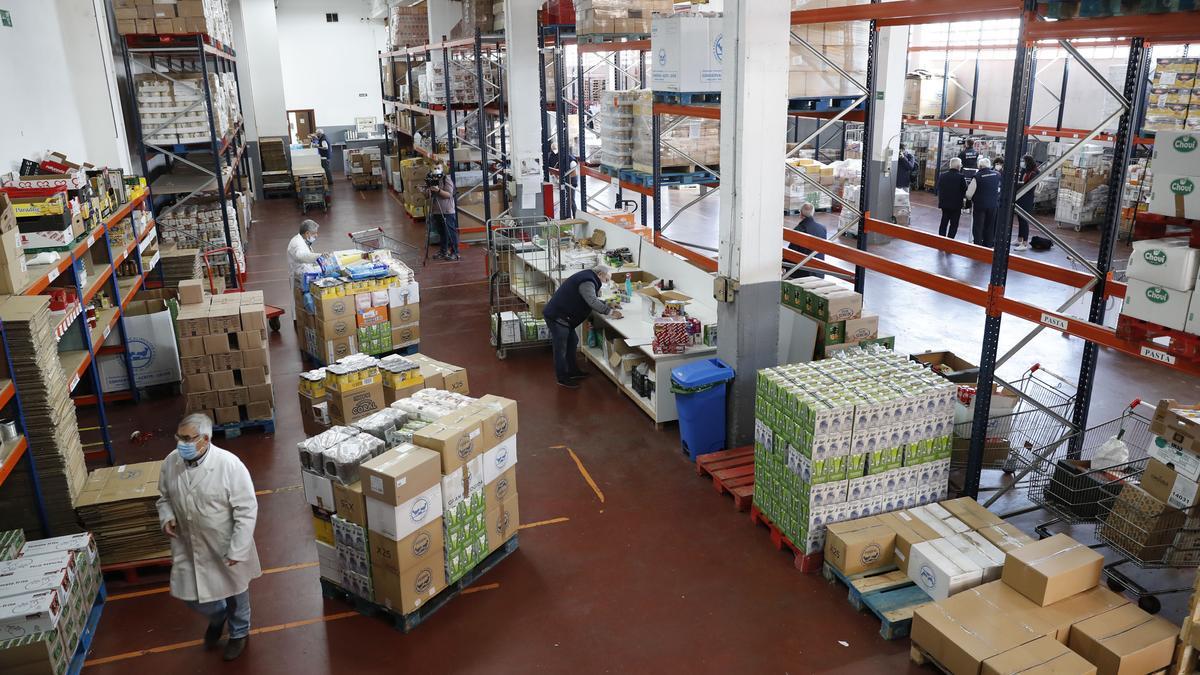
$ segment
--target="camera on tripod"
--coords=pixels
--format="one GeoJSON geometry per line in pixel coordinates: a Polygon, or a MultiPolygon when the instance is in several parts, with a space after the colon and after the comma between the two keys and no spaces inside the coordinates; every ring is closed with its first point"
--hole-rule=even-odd
{"type": "Polygon", "coordinates": [[[444,174],[438,173],[429,173],[424,178],[425,187],[430,188],[440,187],[442,180],[444,174]]]}

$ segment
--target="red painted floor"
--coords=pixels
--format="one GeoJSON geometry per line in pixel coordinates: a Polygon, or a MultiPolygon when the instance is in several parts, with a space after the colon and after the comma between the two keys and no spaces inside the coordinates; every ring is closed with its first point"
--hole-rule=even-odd
{"type": "MultiPolygon", "coordinates": [[[[308,508],[301,493],[295,444],[301,437],[294,383],[302,366],[292,330],[287,328],[271,337],[273,379],[277,397],[277,427],[274,436],[248,435],[222,444],[245,460],[262,495],[256,538],[266,575],[252,585],[254,635],[244,657],[230,665],[198,646],[205,622],[163,591],[166,575],[151,576],[134,585],[113,582],[87,672],[263,673],[486,672],[894,673],[908,669],[908,640],[883,641],[876,619],[851,610],[842,588],[794,570],[791,557],[770,547],[766,534],[694,472],[681,455],[675,426],[658,431],[635,405],[598,374],[576,392],[555,387],[547,351],[516,352],[499,362],[488,344],[487,289],[482,247],[471,247],[459,263],[432,263],[417,270],[422,286],[421,352],[468,368],[472,393],[497,393],[520,401],[520,519],[527,524],[555,521],[521,530],[521,548],[492,572],[478,591],[454,600],[409,636],[321,597],[308,508]],[[599,489],[594,492],[565,448],[573,449],[599,489]]],[[[872,278],[873,306],[904,341],[966,349],[983,320],[955,303],[942,304],[872,278]],[[935,311],[946,318],[935,325],[922,318],[935,311]]],[[[264,289],[268,303],[291,307],[284,249],[301,217],[290,199],[259,202],[248,241],[249,289],[264,289]]],[[[355,192],[339,179],[330,213],[311,216],[323,225],[321,247],[338,246],[349,231],[377,226],[413,244],[423,241],[423,227],[412,223],[389,192],[355,192]]],[[[182,402],[168,400],[112,407],[110,421],[120,463],[165,456],[182,402]],[[127,440],[134,429],[157,434],[153,442],[135,447],[127,440]]],[[[1105,377],[1123,376],[1131,386],[1150,385],[1158,374],[1112,360],[1105,377]]],[[[1075,347],[1055,344],[1055,358],[1075,347]]],[[[892,244],[898,255],[921,255],[892,244]]]]}

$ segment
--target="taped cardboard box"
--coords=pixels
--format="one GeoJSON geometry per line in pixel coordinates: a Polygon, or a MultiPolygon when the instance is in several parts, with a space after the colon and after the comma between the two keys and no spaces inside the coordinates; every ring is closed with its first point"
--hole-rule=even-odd
{"type": "Polygon", "coordinates": [[[1068,642],[1070,631],[1073,625],[1130,603],[1125,597],[1101,586],[1097,587],[1044,607],[1039,608],[1038,617],[1054,626],[1056,639],[1064,644],[1068,642]]]}
{"type": "Polygon", "coordinates": [[[1106,675],[1117,675],[1121,673],[1151,673],[1167,667],[1172,661],[1179,628],[1163,619],[1149,615],[1135,605],[1128,604],[1075,624],[1071,629],[1068,646],[1090,662],[1097,665],[1099,673],[1106,675]]]}
{"type": "Polygon", "coordinates": [[[917,543],[911,547],[908,568],[908,577],[935,600],[943,600],[981,584],[983,580],[983,569],[974,560],[947,543],[944,538],[917,543]]]}
{"type": "Polygon", "coordinates": [[[1169,442],[1195,454],[1200,454],[1200,405],[1190,405],[1181,403],[1172,399],[1163,399],[1157,405],[1151,425],[1151,431],[1169,442]]]}
{"type": "Polygon", "coordinates": [[[1059,534],[1009,552],[1003,565],[1002,580],[1038,605],[1045,606],[1098,586],[1103,561],[1103,557],[1094,551],[1064,534],[1059,534]]]}
{"type": "Polygon", "coordinates": [[[880,521],[895,532],[894,559],[899,569],[907,574],[911,547],[915,544],[937,538],[941,536],[923,522],[904,511],[878,515],[880,521]]]}
{"type": "Polygon", "coordinates": [[[940,506],[944,508],[974,531],[978,531],[986,527],[1003,523],[1003,520],[978,503],[975,499],[968,497],[939,502],[940,506]]]}
{"type": "Polygon", "coordinates": [[[944,602],[932,603],[917,608],[914,613],[911,631],[911,641],[953,674],[979,674],[983,661],[1042,637],[1024,626],[996,612],[995,608],[972,595],[961,594],[944,602]]]}
{"type": "Polygon", "coordinates": [[[1037,540],[1022,532],[1010,523],[1002,523],[986,526],[976,531],[994,546],[1002,551],[1007,552],[1020,548],[1037,540]]]}
{"type": "Polygon", "coordinates": [[[373,585],[374,601],[400,613],[410,613],[418,609],[446,587],[444,552],[399,574],[385,566],[372,564],[371,578],[373,585]]]}
{"type": "Polygon", "coordinates": [[[885,522],[873,516],[856,520],[827,525],[824,553],[825,560],[845,574],[851,575],[892,565],[896,534],[885,522]]]}
{"type": "Polygon", "coordinates": [[[1113,504],[1110,512],[1102,516],[1100,534],[1111,543],[1137,559],[1149,562],[1162,560],[1179,530],[1183,528],[1187,518],[1185,513],[1160,501],[1137,485],[1126,484],[1113,504]]]}
{"type": "Polygon", "coordinates": [[[1156,499],[1174,508],[1184,510],[1196,505],[1200,494],[1200,484],[1180,474],[1173,468],[1151,457],[1147,462],[1146,467],[1140,478],[1140,487],[1156,499]]]}
{"type": "Polygon", "coordinates": [[[435,484],[441,484],[440,456],[432,450],[407,445],[405,450],[394,449],[388,450],[359,466],[360,479],[365,483],[365,495],[392,505],[400,505],[435,484]]]}
{"type": "Polygon", "coordinates": [[[1096,675],[1098,668],[1056,640],[1046,637],[1041,637],[1031,642],[985,660],[982,664],[981,675],[1014,675],[1018,674],[1035,675],[1096,675]]]}
{"type": "Polygon", "coordinates": [[[392,540],[375,532],[368,532],[370,547],[370,564],[385,567],[399,574],[417,565],[443,562],[444,550],[444,536],[443,519],[438,517],[407,536],[401,541],[392,540]]]}

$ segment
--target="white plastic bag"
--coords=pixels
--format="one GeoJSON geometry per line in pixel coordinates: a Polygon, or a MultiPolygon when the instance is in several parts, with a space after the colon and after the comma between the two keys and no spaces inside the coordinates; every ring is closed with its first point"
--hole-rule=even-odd
{"type": "Polygon", "coordinates": [[[1129,450],[1126,444],[1117,436],[1113,436],[1104,443],[1098,450],[1096,455],[1092,460],[1091,470],[1106,469],[1115,466],[1123,464],[1129,461],[1129,450]]]}

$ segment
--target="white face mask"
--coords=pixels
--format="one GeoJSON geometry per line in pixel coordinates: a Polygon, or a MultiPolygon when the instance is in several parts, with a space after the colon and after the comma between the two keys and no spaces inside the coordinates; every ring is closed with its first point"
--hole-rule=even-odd
{"type": "Polygon", "coordinates": [[[304,238],[305,242],[311,246],[316,243],[317,237],[310,235],[305,235],[304,238]]]}

